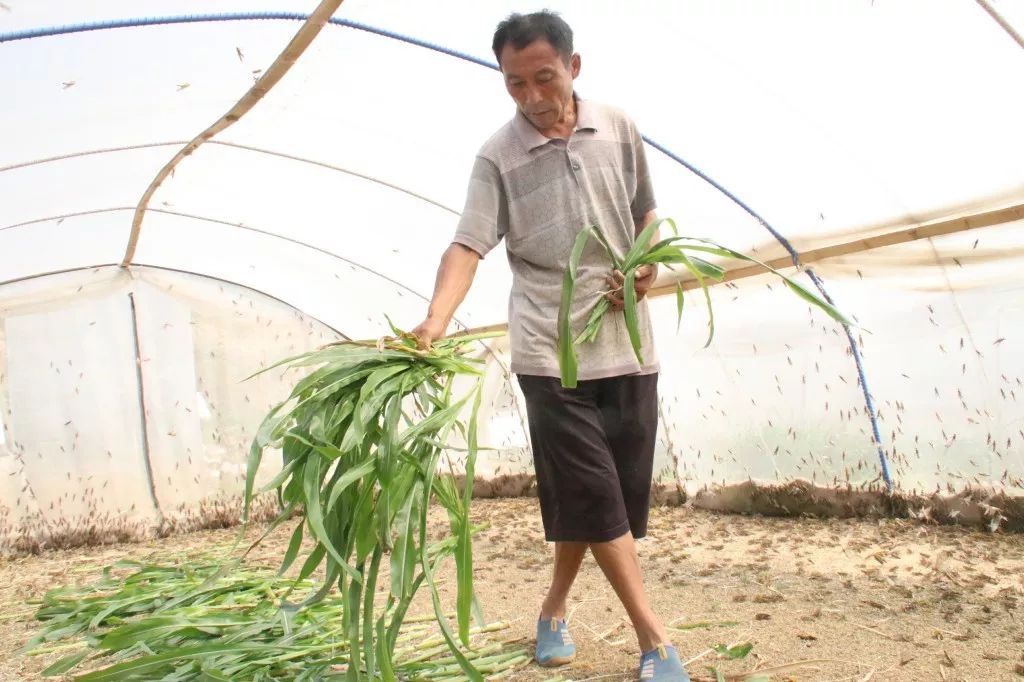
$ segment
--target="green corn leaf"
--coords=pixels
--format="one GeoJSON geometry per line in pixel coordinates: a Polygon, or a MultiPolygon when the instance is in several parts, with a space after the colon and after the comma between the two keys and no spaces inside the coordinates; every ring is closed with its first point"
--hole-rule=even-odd
{"type": "Polygon", "coordinates": [[[589,228],[605,250],[615,269],[621,269],[622,265],[622,260],[611,245],[603,231],[599,226],[595,225],[589,228]]]}
{"type": "Polygon", "coordinates": [[[416,554],[415,535],[416,527],[414,522],[417,512],[417,500],[422,488],[422,483],[417,481],[412,488],[396,517],[397,537],[391,556],[391,594],[395,597],[400,599],[410,595],[415,570],[416,554]]]}
{"type": "Polygon", "coordinates": [[[349,576],[353,580],[357,582],[362,580],[358,574],[344,559],[325,528],[320,499],[320,475],[321,467],[319,459],[314,458],[307,464],[303,481],[303,489],[306,499],[306,513],[310,528],[317,540],[324,546],[326,550],[349,576]]]}
{"type": "Polygon", "coordinates": [[[392,652],[388,646],[388,640],[385,627],[385,616],[383,615],[377,620],[376,627],[376,635],[375,644],[377,648],[377,660],[379,665],[381,678],[383,682],[398,682],[392,664],[392,652]]]}
{"type": "Polygon", "coordinates": [[[473,579],[472,533],[470,527],[469,510],[472,498],[477,452],[477,417],[482,397],[480,385],[476,388],[467,437],[468,450],[465,467],[465,481],[461,508],[463,516],[461,524],[456,555],[457,583],[457,616],[460,638],[464,645],[469,646],[469,638],[470,620],[474,598],[473,579]]]}
{"type": "Polygon", "coordinates": [[[355,482],[373,473],[376,465],[374,459],[366,459],[353,467],[346,470],[342,474],[332,485],[326,508],[328,514],[334,509],[338,499],[346,489],[355,482]]]}
{"type": "Polygon", "coordinates": [[[263,449],[254,441],[251,446],[247,460],[247,465],[246,476],[243,499],[243,511],[242,518],[243,524],[248,522],[253,496],[253,490],[257,473],[262,459],[263,449]]]}
{"type": "Polygon", "coordinates": [[[649,249],[651,240],[660,229],[663,219],[659,219],[653,221],[644,228],[634,241],[633,245],[627,253],[620,267],[616,267],[625,274],[627,271],[635,268],[640,264],[640,260],[649,249]]]}
{"type": "Polygon", "coordinates": [[[827,313],[830,317],[844,325],[851,327],[857,326],[831,304],[816,295],[812,292],[790,278],[783,277],[785,284],[795,293],[800,297],[827,313]]]}
{"type": "Polygon", "coordinates": [[[596,338],[603,320],[604,316],[611,307],[611,302],[602,296],[595,305],[584,329],[575,340],[576,344],[587,342],[593,342],[596,338]]]}
{"type": "Polygon", "coordinates": [[[282,467],[281,471],[277,473],[273,479],[262,487],[260,489],[257,494],[262,494],[276,489],[283,485],[285,481],[289,478],[300,465],[303,460],[299,458],[294,458],[282,467]]]}
{"type": "Polygon", "coordinates": [[[578,266],[588,239],[593,229],[586,226],[576,237],[563,278],[563,285],[558,317],[558,333],[557,344],[562,386],[568,388],[575,388],[577,384],[577,359],[574,347],[574,337],[571,326],[572,306],[578,266]]]}
{"type": "Polygon", "coordinates": [[[683,248],[702,251],[749,262],[756,264],[781,278],[792,291],[805,300],[823,311],[838,322],[847,326],[856,326],[831,304],[816,295],[766,263],[742,253],[720,245],[710,240],[699,238],[688,238],[711,246],[695,245],[684,245],[683,248]]]}
{"type": "Polygon", "coordinates": [[[690,256],[689,259],[705,277],[708,277],[716,281],[721,281],[725,275],[725,271],[721,267],[703,259],[695,256],[690,256]]]}
{"type": "Polygon", "coordinates": [[[356,561],[361,565],[376,544],[376,527],[373,520],[374,507],[375,480],[367,480],[363,484],[359,500],[357,504],[352,522],[356,546],[356,561]]]}
{"type": "Polygon", "coordinates": [[[642,255],[637,266],[644,264],[654,264],[659,263],[670,264],[679,262],[681,248],[677,246],[673,246],[669,245],[654,249],[642,255]]]}
{"type": "Polygon", "coordinates": [[[636,269],[630,269],[626,275],[623,287],[625,321],[629,338],[635,354],[639,363],[643,364],[642,351],[637,307],[638,305],[635,284],[636,269]]]}
{"type": "Polygon", "coordinates": [[[376,679],[376,650],[374,646],[374,601],[377,577],[383,553],[382,549],[379,545],[374,548],[367,576],[362,615],[363,619],[363,659],[365,663],[367,678],[372,681],[376,679]]]}
{"type": "Polygon", "coordinates": [[[708,328],[709,326],[709,334],[706,342],[704,346],[706,349],[710,344],[714,335],[714,314],[707,285],[704,277],[701,272],[688,256],[683,253],[683,264],[693,275],[701,287],[704,295],[709,317],[708,328]]]}
{"type": "Polygon", "coordinates": [[[684,291],[681,283],[677,283],[676,288],[677,320],[677,335],[681,325],[681,321],[684,305],[684,291]]]}
{"type": "Polygon", "coordinates": [[[453,637],[442,606],[426,548],[428,512],[430,496],[433,488],[434,472],[439,454],[435,453],[428,463],[424,486],[424,494],[420,511],[420,526],[419,530],[420,542],[420,560],[423,572],[429,585],[433,605],[437,621],[445,641],[461,669],[472,682],[485,682],[482,676],[459,649],[453,637]]]}
{"type": "Polygon", "coordinates": [[[399,444],[404,446],[420,436],[440,431],[451,427],[468,400],[469,395],[457,402],[434,412],[402,433],[399,439],[399,444]]]}
{"type": "Polygon", "coordinates": [[[43,670],[40,674],[44,677],[52,677],[62,675],[75,667],[85,659],[92,651],[87,650],[63,657],[43,670]]]}
{"type": "Polygon", "coordinates": [[[201,660],[212,655],[247,654],[260,651],[271,652],[275,650],[273,646],[250,643],[234,643],[230,644],[218,644],[177,648],[165,653],[143,656],[77,677],[75,682],[112,682],[129,679],[147,679],[149,672],[160,669],[169,662],[180,661],[201,660]]]}
{"type": "Polygon", "coordinates": [[[339,449],[329,444],[317,444],[305,438],[299,433],[295,431],[289,431],[284,434],[286,439],[293,439],[317,452],[329,461],[332,461],[344,457],[344,453],[339,449]]]}
{"type": "Polygon", "coordinates": [[[280,568],[278,574],[282,575],[288,570],[295,560],[301,547],[303,537],[304,523],[298,523],[292,534],[284,557],[280,568]]]}
{"type": "MultiPolygon", "coordinates": [[[[344,618],[346,625],[346,633],[348,641],[351,645],[349,649],[350,658],[345,680],[349,682],[358,682],[362,679],[360,668],[359,628],[360,624],[359,614],[362,591],[362,579],[351,581],[347,588],[344,618]]],[[[361,577],[364,569],[361,565],[358,573],[361,577]]]]}

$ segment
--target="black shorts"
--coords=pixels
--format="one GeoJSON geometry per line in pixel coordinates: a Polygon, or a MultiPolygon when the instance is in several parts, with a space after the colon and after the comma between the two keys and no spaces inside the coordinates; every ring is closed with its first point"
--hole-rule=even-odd
{"type": "Polygon", "coordinates": [[[605,542],[615,539],[629,531],[636,539],[646,535],[658,419],[657,396],[658,374],[622,376],[579,382],[576,389],[562,389],[559,378],[519,375],[518,379],[526,401],[543,524],[547,541],[605,542]]]}

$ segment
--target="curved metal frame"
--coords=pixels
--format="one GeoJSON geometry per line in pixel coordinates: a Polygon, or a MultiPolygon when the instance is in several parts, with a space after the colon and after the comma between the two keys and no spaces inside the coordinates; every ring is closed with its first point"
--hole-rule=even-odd
{"type": "MultiPolygon", "coordinates": [[[[318,246],[290,237],[246,225],[210,217],[165,209],[147,208],[147,212],[152,212],[208,222],[225,226],[249,231],[276,239],[280,239],[318,252],[341,261],[377,276],[400,288],[428,302],[431,301],[429,297],[394,279],[360,263],[318,246]]],[[[31,226],[55,220],[62,220],[67,218],[123,211],[134,211],[136,207],[130,206],[89,210],[61,215],[50,216],[20,223],[0,227],[0,232],[18,228],[31,226]]],[[[459,324],[466,327],[461,321],[455,320],[459,324]]]]}
{"type": "MultiPolygon", "coordinates": [[[[264,154],[312,165],[331,170],[379,184],[435,206],[456,216],[461,216],[460,212],[440,202],[388,181],[363,173],[317,160],[244,144],[209,139],[206,144],[221,146],[264,154]]],[[[186,145],[186,141],[170,141],[81,151],[68,154],[13,164],[0,167],[0,173],[13,170],[87,156],[168,146],[186,145]]]]}
{"type": "MultiPolygon", "coordinates": [[[[278,297],[251,286],[211,275],[189,270],[165,266],[140,263],[134,263],[132,267],[137,268],[159,270],[190,275],[227,284],[251,291],[282,304],[323,325],[346,340],[352,340],[349,336],[319,318],[307,313],[296,306],[278,297]]],[[[0,287],[17,283],[88,270],[96,270],[106,268],[120,268],[119,263],[111,262],[99,264],[69,268],[41,273],[0,281],[0,287]]]]}

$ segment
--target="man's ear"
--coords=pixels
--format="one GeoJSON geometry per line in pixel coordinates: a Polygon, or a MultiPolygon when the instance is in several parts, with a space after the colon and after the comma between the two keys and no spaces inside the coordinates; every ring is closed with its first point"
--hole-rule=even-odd
{"type": "Polygon", "coordinates": [[[574,53],[570,60],[570,69],[573,80],[579,75],[581,66],[581,58],[579,53],[574,53]]]}

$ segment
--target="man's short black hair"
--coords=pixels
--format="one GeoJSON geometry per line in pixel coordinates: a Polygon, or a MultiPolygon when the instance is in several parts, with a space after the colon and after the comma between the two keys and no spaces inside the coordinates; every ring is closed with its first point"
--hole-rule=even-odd
{"type": "Polygon", "coordinates": [[[500,55],[506,44],[510,43],[517,49],[522,49],[539,39],[547,40],[563,58],[567,65],[573,53],[573,36],[572,29],[557,13],[545,10],[524,15],[516,13],[511,14],[497,26],[493,39],[492,48],[500,67],[500,55]]]}

